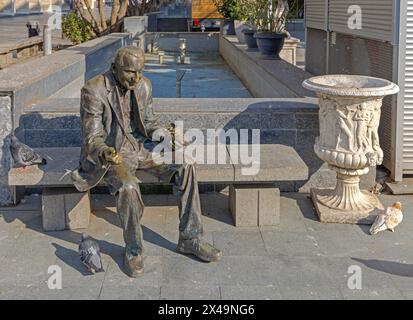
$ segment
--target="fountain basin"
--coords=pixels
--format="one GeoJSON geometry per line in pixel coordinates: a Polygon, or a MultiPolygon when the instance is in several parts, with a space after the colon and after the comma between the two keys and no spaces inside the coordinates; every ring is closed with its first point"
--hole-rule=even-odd
{"type": "Polygon", "coordinates": [[[383,79],[373,77],[353,75],[325,75],[323,76],[319,76],[308,79],[303,82],[303,86],[307,89],[314,91],[318,94],[323,94],[335,96],[350,97],[383,97],[387,95],[391,95],[399,92],[399,87],[390,81],[383,79]]]}

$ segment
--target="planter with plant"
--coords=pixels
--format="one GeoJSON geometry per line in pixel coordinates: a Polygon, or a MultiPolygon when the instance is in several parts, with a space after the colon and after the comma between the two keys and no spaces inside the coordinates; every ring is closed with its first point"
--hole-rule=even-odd
{"type": "Polygon", "coordinates": [[[244,16],[243,11],[241,4],[239,0],[212,0],[217,8],[218,12],[225,18],[224,23],[222,30],[222,33],[228,35],[236,35],[235,25],[234,21],[240,21],[244,20],[244,16]]]}
{"type": "Polygon", "coordinates": [[[256,22],[258,14],[256,3],[256,0],[239,0],[239,4],[243,12],[245,23],[244,28],[242,28],[242,32],[244,36],[244,40],[249,50],[254,50],[254,51],[258,49],[257,41],[254,36],[256,31],[256,22]]]}
{"type": "Polygon", "coordinates": [[[279,54],[283,47],[285,38],[290,36],[289,35],[285,28],[286,21],[289,10],[288,0],[255,0],[251,2],[254,7],[253,11],[255,25],[257,29],[257,31],[254,36],[256,38],[258,47],[261,53],[265,58],[274,59],[280,59],[279,54]]]}

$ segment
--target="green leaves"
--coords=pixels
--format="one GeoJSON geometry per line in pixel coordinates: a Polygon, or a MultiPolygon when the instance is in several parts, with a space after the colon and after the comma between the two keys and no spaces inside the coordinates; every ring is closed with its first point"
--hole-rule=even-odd
{"type": "Polygon", "coordinates": [[[75,44],[79,44],[87,41],[93,39],[93,31],[92,27],[89,23],[78,16],[76,12],[71,12],[64,16],[62,20],[62,30],[65,36],[75,44]]]}
{"type": "Polygon", "coordinates": [[[238,0],[239,4],[241,7],[246,17],[246,20],[254,25],[258,31],[272,32],[281,33],[285,33],[285,25],[287,17],[289,10],[289,5],[288,0],[238,0]]]}
{"type": "Polygon", "coordinates": [[[219,13],[225,17],[226,19],[234,21],[235,20],[245,20],[246,18],[245,9],[243,6],[242,1],[236,0],[213,0],[214,3],[217,8],[219,13]]]}

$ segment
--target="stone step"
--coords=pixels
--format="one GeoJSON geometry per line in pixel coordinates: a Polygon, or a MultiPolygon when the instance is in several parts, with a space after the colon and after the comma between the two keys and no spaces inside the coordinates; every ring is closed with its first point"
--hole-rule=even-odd
{"type": "Polygon", "coordinates": [[[50,97],[50,98],[38,103],[29,106],[25,108],[25,114],[34,114],[32,113],[41,114],[54,114],[59,113],[57,114],[64,113],[79,114],[80,102],[80,97],[65,98],[57,97],[50,97]]]}

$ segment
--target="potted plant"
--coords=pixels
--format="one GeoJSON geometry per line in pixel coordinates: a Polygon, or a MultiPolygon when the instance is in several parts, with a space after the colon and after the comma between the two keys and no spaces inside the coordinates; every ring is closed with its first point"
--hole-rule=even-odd
{"type": "Polygon", "coordinates": [[[249,50],[254,50],[258,49],[257,41],[254,35],[256,31],[256,21],[259,14],[258,10],[258,6],[256,4],[256,0],[239,0],[239,4],[244,15],[244,19],[246,22],[242,31],[244,36],[244,40],[249,50]]]}
{"type": "Polygon", "coordinates": [[[222,33],[226,35],[236,35],[234,21],[239,20],[243,20],[242,8],[238,0],[212,0],[217,8],[218,12],[225,18],[224,23],[222,30],[222,33]]]}
{"type": "Polygon", "coordinates": [[[254,8],[255,24],[257,31],[254,36],[256,38],[258,47],[261,53],[265,58],[276,59],[280,59],[279,54],[283,47],[285,38],[289,36],[289,35],[285,28],[285,25],[289,10],[288,0],[254,0],[255,7],[254,8]]]}

